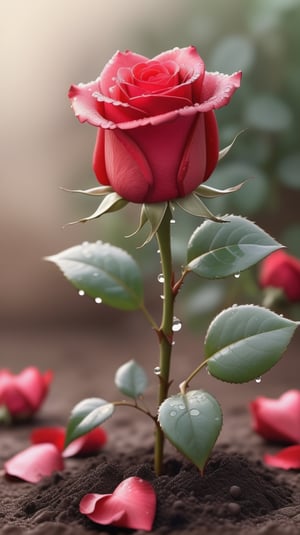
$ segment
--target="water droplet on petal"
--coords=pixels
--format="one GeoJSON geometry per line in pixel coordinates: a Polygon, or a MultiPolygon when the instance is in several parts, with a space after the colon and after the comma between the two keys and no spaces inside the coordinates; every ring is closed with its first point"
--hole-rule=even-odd
{"type": "Polygon", "coordinates": [[[236,273],[235,275],[234,273],[234,278],[239,279],[240,277],[240,273],[236,273]]]}
{"type": "Polygon", "coordinates": [[[154,374],[156,375],[160,375],[160,371],[161,371],[159,366],[156,366],[154,369],[154,374]]]}
{"type": "Polygon", "coordinates": [[[174,316],[173,319],[172,331],[174,332],[178,332],[180,331],[182,327],[182,323],[178,318],[174,316]]]}
{"type": "Polygon", "coordinates": [[[160,283],[164,283],[164,277],[162,273],[158,275],[157,278],[158,282],[160,283]]]}
{"type": "Polygon", "coordinates": [[[96,304],[101,304],[102,302],[102,298],[100,297],[96,297],[94,301],[95,301],[96,304]]]}
{"type": "Polygon", "coordinates": [[[256,378],[255,381],[255,382],[259,384],[260,382],[261,384],[262,378],[261,376],[260,376],[256,378]]]}
{"type": "Polygon", "coordinates": [[[79,290],[78,293],[79,296],[84,296],[85,295],[85,291],[83,290],[79,290]]]}

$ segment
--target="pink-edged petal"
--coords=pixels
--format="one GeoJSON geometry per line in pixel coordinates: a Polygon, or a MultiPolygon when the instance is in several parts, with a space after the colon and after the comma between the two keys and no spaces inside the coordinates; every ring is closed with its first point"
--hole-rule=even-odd
{"type": "Polygon", "coordinates": [[[151,531],[156,511],[156,496],[153,488],[150,483],[137,477],[130,477],[122,482],[111,495],[106,495],[89,494],[83,497],[80,503],[80,512],[87,515],[93,522],[105,525],[111,525],[133,529],[143,529],[147,531],[151,531]]]}
{"type": "Polygon", "coordinates": [[[267,454],[264,455],[264,461],[267,465],[280,468],[287,470],[292,469],[300,469],[300,445],[294,445],[283,449],[276,454],[275,455],[267,454]]]}
{"type": "Polygon", "coordinates": [[[38,483],[43,477],[51,475],[53,472],[63,470],[64,466],[62,455],[53,444],[44,443],[31,446],[16,455],[4,463],[4,470],[6,475],[16,477],[31,483],[38,483]]]}
{"type": "Polygon", "coordinates": [[[31,443],[33,444],[50,443],[56,446],[57,449],[61,452],[63,452],[66,432],[64,427],[56,426],[58,427],[46,427],[38,428],[32,431],[31,436],[31,443]]]}
{"type": "MultiPolygon", "coordinates": [[[[153,182],[152,172],[146,159],[143,153],[130,137],[124,132],[119,130],[106,130],[104,147],[106,167],[106,171],[109,183],[117,193],[125,199],[132,202],[142,202],[153,182]]],[[[94,162],[97,161],[97,155],[94,155],[94,162]]],[[[94,166],[95,171],[96,173],[96,166],[94,166]]]]}
{"type": "Polygon", "coordinates": [[[195,90],[194,98],[195,106],[198,111],[206,112],[215,109],[217,109],[228,104],[235,91],[240,87],[242,73],[238,72],[231,75],[228,75],[220,73],[210,73],[206,72],[200,93],[195,90]]]}
{"type": "Polygon", "coordinates": [[[49,385],[52,379],[53,375],[51,371],[47,371],[44,376],[36,367],[28,367],[21,372],[17,377],[16,375],[15,383],[18,388],[26,398],[28,402],[31,406],[33,411],[37,410],[47,393],[49,385]]]}
{"type": "Polygon", "coordinates": [[[259,397],[250,403],[250,409],[252,416],[252,421],[253,429],[265,439],[279,442],[300,443],[300,390],[293,389],[286,392],[277,399],[272,399],[264,397],[259,397]]]}
{"type": "Polygon", "coordinates": [[[63,457],[69,457],[77,455],[91,455],[99,452],[107,441],[107,435],[103,428],[99,428],[94,429],[85,435],[75,440],[69,444],[63,452],[63,457]]]}

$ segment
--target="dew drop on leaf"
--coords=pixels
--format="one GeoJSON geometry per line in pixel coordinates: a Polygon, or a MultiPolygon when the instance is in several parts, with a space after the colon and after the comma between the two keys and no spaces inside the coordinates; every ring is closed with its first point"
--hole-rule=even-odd
{"type": "Polygon", "coordinates": [[[234,278],[239,279],[240,277],[240,273],[236,273],[235,275],[234,273],[234,278]]]}
{"type": "Polygon", "coordinates": [[[85,295],[85,291],[83,290],[79,290],[78,293],[79,296],[84,296],[85,295]]]}
{"type": "Polygon", "coordinates": [[[192,409],[189,411],[191,416],[198,416],[200,415],[200,411],[197,409],[192,409]]]}
{"type": "Polygon", "coordinates": [[[262,378],[261,376],[260,376],[256,378],[255,381],[255,382],[259,384],[260,382],[261,384],[262,378]]]}
{"type": "Polygon", "coordinates": [[[101,304],[102,302],[102,298],[100,297],[96,297],[94,301],[95,301],[96,304],[101,304]]]}

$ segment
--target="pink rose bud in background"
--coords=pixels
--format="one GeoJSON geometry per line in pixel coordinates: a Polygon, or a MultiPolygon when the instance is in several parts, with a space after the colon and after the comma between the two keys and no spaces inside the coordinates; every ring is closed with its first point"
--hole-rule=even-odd
{"type": "Polygon", "coordinates": [[[69,93],[74,111],[79,120],[98,127],[98,131],[93,163],[96,176],[101,184],[110,186],[122,197],[128,201],[139,203],[154,203],[167,201],[188,195],[209,178],[217,165],[219,148],[218,129],[213,110],[225,106],[240,85],[241,73],[230,75],[206,72],[204,63],[194,46],[181,49],[177,48],[164,52],[150,60],[146,57],[129,51],[116,53],[106,65],[96,81],[71,87],[69,93]]]}
{"type": "Polygon", "coordinates": [[[0,370],[0,407],[3,406],[7,411],[12,420],[18,420],[30,418],[40,407],[48,391],[53,375],[50,370],[43,374],[35,367],[28,367],[18,374],[12,374],[9,370],[5,369],[0,370]]]}
{"type": "Polygon", "coordinates": [[[300,260],[288,254],[281,250],[280,250],[273,253],[264,260],[261,265],[261,269],[259,275],[259,281],[262,288],[269,288],[269,287],[282,289],[287,299],[292,302],[300,301],[300,260]]]}

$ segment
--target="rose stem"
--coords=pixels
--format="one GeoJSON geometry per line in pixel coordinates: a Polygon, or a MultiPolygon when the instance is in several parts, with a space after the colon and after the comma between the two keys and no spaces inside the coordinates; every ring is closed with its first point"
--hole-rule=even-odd
{"type": "MultiPolygon", "coordinates": [[[[171,248],[171,236],[170,227],[171,213],[168,207],[162,221],[156,233],[157,240],[160,252],[160,256],[164,281],[163,286],[163,299],[162,318],[159,331],[160,357],[159,391],[158,396],[158,406],[168,397],[170,364],[172,348],[172,331],[174,300],[174,295],[172,290],[173,274],[171,248]]],[[[157,475],[161,474],[162,470],[164,443],[164,433],[158,424],[156,429],[154,458],[155,470],[157,475]]]]}

